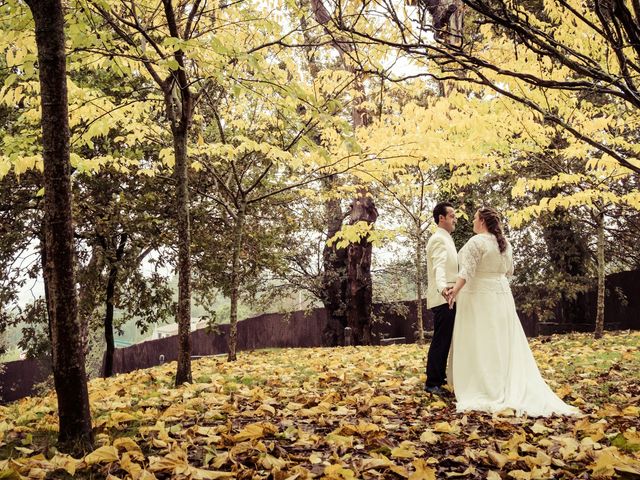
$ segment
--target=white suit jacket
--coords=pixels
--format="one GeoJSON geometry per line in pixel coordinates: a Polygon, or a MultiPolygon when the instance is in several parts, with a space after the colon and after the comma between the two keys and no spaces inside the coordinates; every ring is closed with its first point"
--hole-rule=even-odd
{"type": "Polygon", "coordinates": [[[456,282],[458,271],[458,260],[457,251],[453,239],[449,233],[442,228],[438,227],[434,233],[429,239],[426,246],[427,260],[427,308],[434,308],[447,302],[441,294],[442,290],[448,286],[453,286],[456,282]]]}

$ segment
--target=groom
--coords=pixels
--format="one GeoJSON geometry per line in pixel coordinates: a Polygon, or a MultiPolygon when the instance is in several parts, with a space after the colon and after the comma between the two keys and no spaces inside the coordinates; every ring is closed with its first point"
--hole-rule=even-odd
{"type": "Polygon", "coordinates": [[[426,249],[427,257],[427,307],[433,312],[434,326],[434,332],[431,344],[428,352],[426,372],[427,377],[425,389],[428,393],[439,395],[447,394],[442,387],[446,382],[446,367],[453,331],[455,315],[455,308],[449,309],[447,297],[449,290],[455,283],[458,271],[457,251],[453,240],[450,234],[455,230],[456,218],[454,207],[449,203],[443,202],[434,206],[433,217],[438,227],[427,243],[426,249]]]}

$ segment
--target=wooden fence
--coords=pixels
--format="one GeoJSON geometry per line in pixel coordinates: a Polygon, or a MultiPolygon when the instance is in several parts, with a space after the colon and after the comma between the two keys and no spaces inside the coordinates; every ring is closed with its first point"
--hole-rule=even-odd
{"type": "MultiPolygon", "coordinates": [[[[265,348],[316,347],[322,345],[322,331],[326,324],[326,314],[324,309],[314,309],[307,311],[299,311],[288,314],[265,314],[238,322],[238,350],[246,350],[265,348]]],[[[640,330],[640,270],[611,274],[607,279],[607,292],[605,312],[605,329],[627,329],[640,330]]],[[[47,379],[51,371],[50,359],[37,359],[5,363],[0,370],[0,402],[8,402],[33,394],[35,386],[47,379]]],[[[177,357],[177,336],[139,343],[129,347],[116,349],[114,357],[114,373],[122,373],[155,366],[162,362],[174,361],[177,357]]],[[[408,344],[415,341],[417,311],[415,302],[402,302],[395,304],[374,304],[374,317],[379,320],[373,325],[377,340],[385,338],[403,338],[408,344]]],[[[519,315],[526,334],[531,337],[541,334],[562,333],[568,331],[593,331],[595,323],[595,292],[586,296],[588,316],[583,323],[567,324],[556,322],[539,323],[534,316],[519,315]]],[[[215,332],[207,332],[205,328],[191,333],[192,356],[201,356],[227,353],[228,324],[217,327],[215,332]]],[[[431,312],[424,308],[424,328],[428,331],[432,329],[431,312]]]]}

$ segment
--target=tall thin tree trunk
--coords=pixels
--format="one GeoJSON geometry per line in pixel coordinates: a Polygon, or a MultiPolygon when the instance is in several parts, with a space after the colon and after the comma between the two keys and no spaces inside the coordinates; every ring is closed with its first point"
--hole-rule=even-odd
{"type": "Polygon", "coordinates": [[[420,226],[418,225],[416,233],[417,234],[415,258],[416,279],[417,325],[417,343],[421,345],[425,343],[425,339],[423,323],[422,292],[422,254],[423,242],[422,242],[420,226]]]}
{"type": "Polygon", "coordinates": [[[230,310],[230,320],[229,339],[228,346],[229,350],[228,355],[228,361],[235,361],[237,358],[237,326],[238,318],[237,314],[238,308],[239,286],[239,260],[242,247],[243,235],[246,211],[246,205],[241,203],[236,219],[235,224],[233,242],[231,279],[230,310]]]}
{"type": "Polygon", "coordinates": [[[187,149],[187,133],[186,128],[177,128],[174,132],[175,164],[178,246],[178,310],[177,315],[179,348],[178,353],[176,379],[176,386],[192,381],[190,336],[191,324],[191,283],[190,279],[191,271],[191,258],[190,253],[191,237],[189,207],[188,178],[187,149]]]}
{"type": "Polygon", "coordinates": [[[106,349],[103,370],[103,377],[106,378],[113,375],[113,361],[115,349],[115,345],[113,328],[114,314],[114,298],[118,272],[119,268],[119,263],[122,259],[124,255],[124,250],[129,236],[125,233],[121,235],[119,243],[116,249],[114,261],[111,264],[107,280],[106,293],[106,307],[104,327],[106,349]]]}
{"type": "Polygon", "coordinates": [[[115,348],[113,325],[114,309],[113,300],[117,276],[118,266],[112,266],[109,271],[106,289],[106,308],[104,326],[104,331],[106,347],[102,376],[105,378],[109,377],[113,375],[113,360],[115,348]]]}
{"type": "Polygon", "coordinates": [[[72,194],[70,176],[70,165],[68,109],[63,8],[60,0],[26,0],[34,16],[41,92],[43,158],[44,162],[45,206],[45,236],[47,289],[49,300],[48,309],[51,335],[53,374],[58,403],[59,425],[59,448],[64,451],[78,451],[92,448],[93,440],[85,366],[85,359],[81,325],[78,319],[77,295],[75,286],[73,226],[72,219],[72,194]]]}
{"type": "Polygon", "coordinates": [[[598,280],[597,301],[596,322],[594,336],[597,339],[602,338],[604,330],[605,300],[605,246],[604,223],[604,209],[597,214],[597,260],[598,280]]]}
{"type": "MultiPolygon", "coordinates": [[[[176,208],[178,256],[178,308],[177,313],[178,335],[178,353],[175,386],[192,381],[190,336],[191,324],[191,261],[190,250],[191,242],[188,163],[187,147],[189,130],[193,119],[194,103],[194,96],[190,89],[190,83],[187,77],[185,56],[183,49],[177,49],[172,56],[180,68],[171,72],[170,76],[161,84],[164,96],[165,109],[171,125],[174,147],[175,161],[174,176],[176,183],[176,208]]],[[[173,39],[184,40],[180,35],[180,29],[171,0],[162,0],[168,29],[173,39]]]]}

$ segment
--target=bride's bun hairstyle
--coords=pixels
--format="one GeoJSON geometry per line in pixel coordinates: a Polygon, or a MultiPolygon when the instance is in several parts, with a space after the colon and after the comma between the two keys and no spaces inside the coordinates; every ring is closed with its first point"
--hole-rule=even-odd
{"type": "Polygon", "coordinates": [[[503,233],[500,214],[494,209],[490,207],[481,207],[478,211],[479,218],[483,220],[489,232],[495,236],[497,240],[500,252],[503,253],[507,247],[507,241],[503,233]]]}

